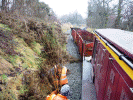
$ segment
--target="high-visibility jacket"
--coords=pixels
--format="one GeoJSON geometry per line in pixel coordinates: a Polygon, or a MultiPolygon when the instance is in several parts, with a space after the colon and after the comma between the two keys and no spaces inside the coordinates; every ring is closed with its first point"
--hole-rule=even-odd
{"type": "Polygon", "coordinates": [[[53,95],[48,95],[46,98],[46,100],[68,100],[67,97],[60,94],[54,95],[56,94],[51,94],[53,95]]]}
{"type": "Polygon", "coordinates": [[[63,65],[61,76],[60,81],[60,85],[63,85],[68,83],[67,74],[66,76],[67,70],[68,69],[64,66],[63,65]]]}
{"type": "MultiPolygon", "coordinates": [[[[61,75],[60,80],[60,85],[63,85],[68,83],[67,74],[66,76],[67,70],[68,69],[64,66],[63,66],[61,75]]],[[[58,84],[59,82],[58,78],[59,79],[57,76],[55,79],[54,77],[54,84],[58,84]]]]}
{"type": "Polygon", "coordinates": [[[57,96],[54,94],[50,95],[49,94],[46,98],[46,100],[52,100],[57,96]]]}

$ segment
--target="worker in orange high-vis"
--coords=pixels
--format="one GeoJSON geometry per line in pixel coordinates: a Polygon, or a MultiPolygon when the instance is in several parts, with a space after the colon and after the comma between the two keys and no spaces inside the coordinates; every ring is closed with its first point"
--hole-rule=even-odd
{"type": "Polygon", "coordinates": [[[55,66],[50,70],[49,74],[50,72],[52,76],[52,78],[49,77],[49,79],[52,84],[55,88],[54,89],[56,89],[56,88],[59,84],[61,86],[67,84],[68,82],[67,76],[70,72],[69,71],[65,66],[61,67],[58,65],[59,66],[55,66]],[[55,86],[56,86],[56,87],[55,87],[55,86]]]}
{"type": "Polygon", "coordinates": [[[64,66],[63,67],[61,71],[60,84],[61,86],[68,83],[67,74],[68,69],[64,66]]]}
{"type": "Polygon", "coordinates": [[[57,93],[57,91],[53,91],[51,94],[46,97],[46,100],[69,100],[70,96],[70,89],[69,85],[66,84],[62,86],[60,92],[61,93],[57,93]]]}

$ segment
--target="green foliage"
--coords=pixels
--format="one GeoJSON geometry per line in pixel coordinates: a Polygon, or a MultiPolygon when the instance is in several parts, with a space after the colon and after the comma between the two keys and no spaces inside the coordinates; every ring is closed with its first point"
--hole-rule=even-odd
{"type": "Polygon", "coordinates": [[[19,56],[18,55],[12,56],[10,54],[10,62],[14,65],[12,66],[16,66],[16,61],[19,56]]]}
{"type": "Polygon", "coordinates": [[[1,74],[2,80],[3,82],[7,82],[8,80],[8,79],[7,75],[3,74],[2,76],[1,74]]]}
{"type": "Polygon", "coordinates": [[[31,44],[31,46],[34,52],[36,52],[39,56],[41,53],[41,49],[44,47],[42,46],[38,43],[35,41],[34,40],[31,44]]]}
{"type": "Polygon", "coordinates": [[[0,99],[3,100],[17,100],[17,97],[16,96],[11,89],[6,89],[1,92],[0,93],[0,99]]]}
{"type": "MultiPolygon", "coordinates": [[[[60,39],[59,35],[61,32],[61,30],[59,26],[55,25],[50,22],[45,22],[44,24],[44,20],[41,22],[35,20],[31,18],[31,19],[26,16],[22,16],[19,14],[24,14],[27,10],[26,14],[34,14],[36,15],[34,16],[30,15],[34,18],[36,16],[37,17],[42,16],[43,17],[40,17],[44,19],[45,15],[51,16],[51,10],[47,4],[43,3],[38,4],[38,0],[26,0],[27,4],[27,7],[23,8],[23,3],[19,10],[16,6],[16,9],[18,9],[18,15],[15,11],[16,14],[8,17],[5,13],[2,16],[4,15],[4,20],[0,15],[0,20],[1,20],[6,24],[7,24],[12,28],[13,28],[11,32],[9,33],[13,32],[14,33],[9,36],[13,37],[11,41],[16,42],[11,45],[11,43],[8,44],[12,46],[14,51],[15,51],[14,55],[4,53],[2,56],[4,58],[13,65],[12,67],[13,69],[11,73],[11,75],[15,75],[15,77],[8,77],[5,73],[1,76],[4,81],[9,83],[7,83],[8,87],[0,92],[0,98],[3,98],[3,100],[18,100],[21,98],[17,98],[21,95],[24,96],[29,96],[28,93],[30,93],[30,89],[34,89],[37,91],[37,95],[41,96],[45,96],[47,95],[47,91],[51,90],[51,87],[49,82],[46,77],[45,83],[40,83],[40,69],[42,69],[43,68],[46,72],[48,69],[46,61],[50,61],[50,63],[55,64],[56,60],[60,57],[59,56],[57,51],[64,45],[61,45],[59,41],[60,39]],[[29,74],[30,78],[33,79],[34,81],[31,82],[33,86],[30,87],[28,84],[25,84],[26,82],[24,75],[24,73],[27,77],[27,73],[32,73],[31,72],[32,69],[33,72],[36,71],[36,73],[35,77],[32,77],[33,74],[29,74]],[[30,4],[34,3],[31,1],[36,1],[34,8],[34,9],[31,8],[34,7],[30,4]],[[39,84],[43,84],[44,90],[43,88],[40,94],[40,91],[41,85],[39,84]],[[44,48],[46,52],[42,53],[41,49],[42,49],[44,48]],[[49,85],[50,89],[46,89],[49,85]],[[24,13],[21,12],[23,9],[24,13]],[[44,56],[40,55],[42,54],[46,56],[44,56]],[[36,78],[35,81],[33,78],[36,78]],[[29,90],[28,85],[30,88],[29,90]],[[35,88],[34,86],[35,83],[35,88]]],[[[0,27],[4,27],[4,28],[9,30],[7,25],[1,24],[0,23],[0,27]]],[[[26,80],[30,81],[30,79],[26,80]]],[[[19,2],[18,5],[20,5],[19,2]]],[[[7,41],[8,42],[11,40],[7,41]]],[[[2,51],[3,53],[3,48],[2,51]]]]}
{"type": "Polygon", "coordinates": [[[5,30],[10,31],[12,30],[8,27],[9,26],[1,23],[0,22],[0,27],[4,29],[5,30]]]}
{"type": "Polygon", "coordinates": [[[22,95],[26,94],[25,93],[26,91],[27,93],[29,89],[27,89],[29,88],[24,85],[20,86],[19,94],[20,93],[22,95]]]}
{"type": "Polygon", "coordinates": [[[28,64],[24,63],[23,62],[22,67],[26,69],[29,68],[28,64]]]}

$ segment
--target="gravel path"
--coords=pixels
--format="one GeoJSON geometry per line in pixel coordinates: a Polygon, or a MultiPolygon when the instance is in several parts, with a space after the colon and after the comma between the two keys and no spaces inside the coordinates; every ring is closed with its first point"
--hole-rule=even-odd
{"type": "MultiPolygon", "coordinates": [[[[67,76],[68,78],[69,83],[68,84],[70,85],[72,93],[72,97],[71,95],[70,100],[81,100],[81,96],[82,92],[81,94],[82,90],[82,62],[77,62],[79,63],[75,63],[67,64],[66,66],[69,70],[70,68],[71,74],[67,76]]],[[[71,35],[68,35],[68,39],[67,50],[69,53],[71,55],[76,58],[79,58],[80,60],[80,55],[79,55],[77,46],[76,45],[73,41],[73,39],[71,35]]]]}

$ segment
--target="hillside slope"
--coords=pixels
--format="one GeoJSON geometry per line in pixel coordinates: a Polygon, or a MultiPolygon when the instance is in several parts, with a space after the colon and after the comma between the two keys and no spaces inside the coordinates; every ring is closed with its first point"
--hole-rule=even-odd
{"type": "Polygon", "coordinates": [[[65,64],[69,59],[70,58],[66,51],[65,45],[66,43],[66,39],[62,33],[62,32],[61,28],[59,24],[55,23],[46,22],[42,20],[35,20],[35,19],[22,16],[13,15],[9,14],[0,13],[0,92],[0,98],[13,100],[15,99],[19,100],[26,99],[44,100],[47,95],[48,94],[52,91],[52,87],[47,77],[48,77],[48,70],[54,66],[56,64],[65,64]]]}

